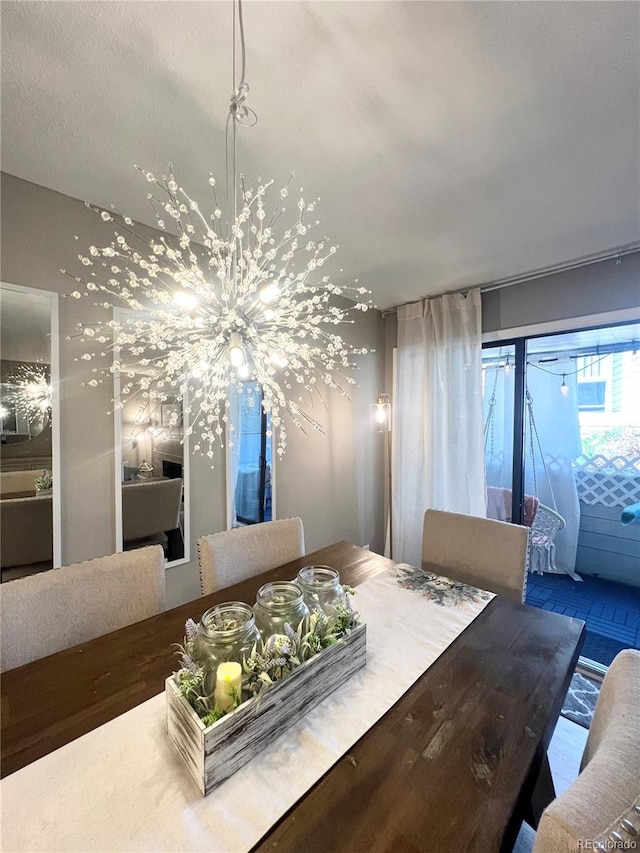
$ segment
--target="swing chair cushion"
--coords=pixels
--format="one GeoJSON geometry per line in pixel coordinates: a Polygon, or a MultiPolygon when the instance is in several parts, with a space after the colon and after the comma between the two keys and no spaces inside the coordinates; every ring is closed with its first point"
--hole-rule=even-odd
{"type": "MultiPolygon", "coordinates": [[[[487,486],[487,517],[497,520],[511,522],[512,518],[511,508],[512,508],[512,489],[491,486],[487,486]]],[[[538,498],[532,495],[525,495],[523,507],[523,525],[527,527],[532,527],[534,523],[539,503],[538,498]]]]}

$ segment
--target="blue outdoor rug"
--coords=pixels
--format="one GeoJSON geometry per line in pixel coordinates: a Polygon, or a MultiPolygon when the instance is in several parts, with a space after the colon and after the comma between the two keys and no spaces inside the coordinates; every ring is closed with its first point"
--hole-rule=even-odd
{"type": "Polygon", "coordinates": [[[592,631],[587,630],[584,645],[581,654],[584,657],[600,663],[606,666],[610,665],[617,654],[624,649],[630,647],[629,643],[621,642],[592,631]]]}

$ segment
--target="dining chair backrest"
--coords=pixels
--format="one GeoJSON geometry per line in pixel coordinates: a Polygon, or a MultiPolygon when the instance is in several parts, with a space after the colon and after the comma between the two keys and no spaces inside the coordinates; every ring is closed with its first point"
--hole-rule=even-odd
{"type": "Polygon", "coordinates": [[[428,509],[424,515],[422,554],[422,569],[502,595],[517,602],[524,601],[526,580],[529,528],[485,518],[443,511],[428,509]]]}
{"type": "Polygon", "coordinates": [[[0,658],[2,671],[14,668],[158,614],[165,609],[165,574],[163,548],[158,545],[78,563],[4,583],[0,587],[1,647],[0,658]]]}
{"type": "Polygon", "coordinates": [[[622,848],[619,842],[637,842],[640,835],[640,650],[626,649],[618,654],[609,668],[601,687],[583,756],[580,774],[572,784],[545,809],[538,827],[533,848],[534,853],[567,853],[582,849],[607,849],[622,848]]]}
{"type": "Polygon", "coordinates": [[[237,528],[202,537],[198,541],[199,564],[202,594],[208,594],[301,557],[305,554],[303,522],[301,518],[294,517],[237,528]]]}

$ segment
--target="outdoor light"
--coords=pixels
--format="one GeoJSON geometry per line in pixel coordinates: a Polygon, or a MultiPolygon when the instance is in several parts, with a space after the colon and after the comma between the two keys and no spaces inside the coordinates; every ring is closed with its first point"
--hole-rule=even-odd
{"type": "Polygon", "coordinates": [[[562,380],[561,387],[560,389],[563,396],[567,396],[568,394],[568,390],[569,390],[565,380],[566,375],[564,372],[562,375],[562,380]]]}

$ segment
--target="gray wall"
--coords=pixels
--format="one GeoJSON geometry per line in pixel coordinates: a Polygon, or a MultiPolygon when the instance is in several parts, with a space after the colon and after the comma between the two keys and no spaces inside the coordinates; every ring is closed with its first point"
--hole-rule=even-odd
{"type": "MultiPolygon", "coordinates": [[[[620,263],[610,260],[568,271],[542,277],[535,280],[482,293],[482,332],[487,335],[521,327],[559,321],[576,320],[575,329],[581,328],[580,318],[627,310],[634,311],[640,320],[640,252],[623,257],[620,263]]],[[[385,316],[386,356],[386,375],[390,382],[392,349],[397,345],[397,315],[393,313],[385,316]]],[[[594,325],[607,325],[607,317],[602,317],[594,325]]]]}
{"type": "Polygon", "coordinates": [[[484,333],[626,309],[640,309],[640,252],[623,258],[619,264],[614,260],[606,261],[524,283],[486,292],[482,296],[482,325],[484,333]]]}
{"type": "MultiPolygon", "coordinates": [[[[383,377],[382,324],[377,311],[359,316],[352,329],[354,342],[379,351],[359,358],[358,387],[354,390],[352,406],[334,393],[327,395],[327,409],[321,416],[327,434],[302,435],[290,427],[287,455],[277,466],[277,516],[302,515],[309,550],[343,538],[380,549],[383,540],[382,453],[378,435],[368,433],[368,406],[380,389],[383,377]]],[[[82,386],[96,363],[79,359],[87,347],[72,338],[76,323],[94,319],[105,310],[95,307],[91,298],[60,298],[62,556],[64,564],[112,553],[115,549],[113,418],[107,414],[111,409],[112,390],[108,382],[95,389],[82,386]]],[[[58,271],[62,268],[73,270],[77,262],[76,234],[86,243],[103,244],[106,235],[100,219],[79,201],[9,175],[2,174],[2,281],[65,294],[74,289],[72,280],[58,271]]],[[[196,541],[199,536],[226,528],[225,464],[223,454],[218,452],[212,469],[209,460],[194,454],[191,459],[191,563],[167,570],[168,601],[171,606],[199,596],[196,541]]]]}

